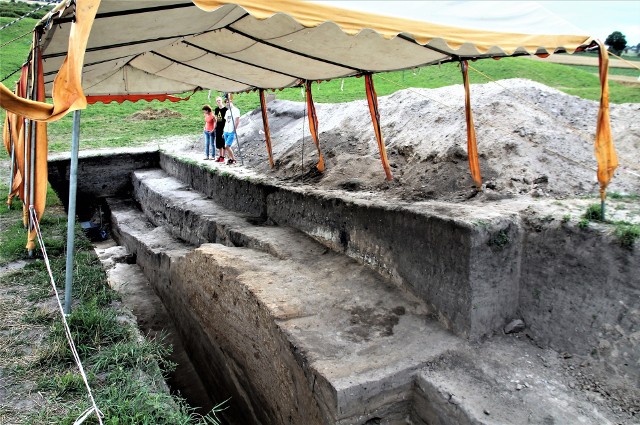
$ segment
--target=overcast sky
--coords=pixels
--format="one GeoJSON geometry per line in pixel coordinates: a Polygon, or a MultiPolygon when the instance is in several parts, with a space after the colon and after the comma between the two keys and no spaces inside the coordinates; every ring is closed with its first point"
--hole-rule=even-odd
{"type": "MultiPolygon", "coordinates": [[[[578,34],[587,34],[605,41],[606,37],[614,31],[620,31],[625,35],[628,45],[640,44],[640,0],[620,1],[503,1],[499,2],[487,1],[423,1],[373,0],[368,1],[352,0],[312,0],[338,7],[369,11],[373,13],[433,22],[437,19],[449,19],[452,15],[463,16],[467,19],[474,18],[480,22],[491,22],[493,30],[497,25],[503,30],[516,32],[518,28],[509,28],[510,17],[531,9],[532,4],[538,4],[582,30],[578,34]]],[[[557,25],[546,19],[537,25],[545,33],[574,33],[567,29],[568,25],[557,25]]]]}
{"type": "Polygon", "coordinates": [[[562,16],[578,27],[585,30],[593,36],[600,39],[604,42],[607,36],[614,31],[619,31],[625,34],[628,45],[635,45],[640,43],[640,1],[537,1],[544,7],[553,12],[562,16]]]}

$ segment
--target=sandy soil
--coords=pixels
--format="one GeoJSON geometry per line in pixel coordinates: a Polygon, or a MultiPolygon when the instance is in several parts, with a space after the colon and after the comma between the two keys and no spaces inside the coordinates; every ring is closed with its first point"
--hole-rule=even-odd
{"type": "MultiPolygon", "coordinates": [[[[317,104],[321,147],[327,170],[321,174],[314,169],[319,157],[308,130],[304,103],[276,100],[268,104],[275,167],[271,169],[268,162],[259,110],[244,114],[238,131],[240,150],[244,168],[286,184],[311,185],[317,189],[348,191],[354,196],[366,198],[384,197],[412,201],[435,200],[468,204],[482,208],[494,205],[521,209],[533,203],[550,208],[554,205],[575,206],[577,215],[589,203],[597,202],[599,187],[596,176],[597,165],[594,154],[595,126],[599,103],[574,97],[530,80],[514,79],[481,85],[473,85],[471,95],[483,183],[482,191],[477,191],[470,176],[467,154],[463,88],[459,85],[436,89],[407,89],[379,99],[382,130],[393,177],[392,181],[386,181],[366,101],[337,104],[317,104]]],[[[640,104],[612,104],[610,109],[612,133],[620,164],[608,189],[609,194],[640,195],[640,104]]],[[[172,139],[165,149],[200,153],[202,136],[172,139]]],[[[612,219],[637,222],[640,212],[635,204],[626,202],[629,208],[610,209],[612,219]]],[[[616,203],[610,196],[608,202],[616,203]]]]}

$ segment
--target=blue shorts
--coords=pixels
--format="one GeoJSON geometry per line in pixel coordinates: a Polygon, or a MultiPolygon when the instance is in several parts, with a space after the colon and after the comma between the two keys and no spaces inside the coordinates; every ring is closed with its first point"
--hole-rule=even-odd
{"type": "Polygon", "coordinates": [[[225,145],[228,147],[231,147],[234,141],[235,137],[235,133],[233,132],[224,132],[223,135],[225,141],[225,145]]]}

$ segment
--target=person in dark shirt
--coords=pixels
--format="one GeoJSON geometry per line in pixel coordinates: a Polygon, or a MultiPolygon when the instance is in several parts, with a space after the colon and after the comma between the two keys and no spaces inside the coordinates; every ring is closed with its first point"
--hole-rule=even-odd
{"type": "Polygon", "coordinates": [[[227,107],[224,106],[223,101],[221,97],[217,97],[216,102],[218,106],[214,110],[214,115],[216,119],[217,123],[216,128],[216,137],[215,141],[219,154],[217,162],[225,162],[225,143],[223,135],[225,124],[225,115],[227,111],[227,107]]]}

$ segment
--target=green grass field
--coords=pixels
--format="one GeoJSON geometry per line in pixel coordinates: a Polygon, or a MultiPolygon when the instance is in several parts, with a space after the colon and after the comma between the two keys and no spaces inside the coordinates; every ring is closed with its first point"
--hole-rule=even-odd
{"type": "MultiPolygon", "coordinates": [[[[155,101],[151,102],[99,104],[91,105],[82,113],[81,149],[140,145],[154,139],[190,134],[199,134],[201,127],[201,106],[206,103],[214,104],[215,91],[208,100],[209,93],[205,91],[194,94],[189,101],[176,103],[155,101]],[[166,108],[179,113],[180,117],[141,121],[133,121],[128,119],[133,113],[147,108],[162,109],[166,108]]],[[[534,61],[524,58],[507,58],[500,60],[484,60],[471,63],[470,80],[473,85],[509,78],[525,78],[550,86],[569,94],[592,100],[598,100],[600,96],[599,82],[593,67],[577,67],[534,61]]],[[[451,63],[442,65],[376,75],[374,79],[378,96],[384,96],[405,88],[437,88],[461,83],[462,79],[458,64],[451,63]]],[[[322,103],[346,102],[365,98],[363,78],[347,78],[314,84],[314,101],[322,103]]],[[[27,57],[31,37],[28,35],[2,47],[0,54],[0,74],[3,78],[18,69],[27,57]]],[[[70,115],[49,126],[50,151],[68,151],[72,124],[70,115]]],[[[640,87],[632,87],[610,82],[610,99],[612,103],[640,103],[640,87]]],[[[3,46],[7,42],[30,32],[36,23],[35,19],[25,19],[0,32],[0,42],[3,46]]],[[[259,106],[258,93],[242,93],[235,95],[235,103],[243,113],[259,106]]],[[[277,98],[298,101],[304,101],[303,93],[299,87],[276,92],[277,98]]],[[[18,74],[2,82],[13,89],[18,74]]],[[[14,18],[0,18],[0,27],[10,21],[14,18]]]]}

